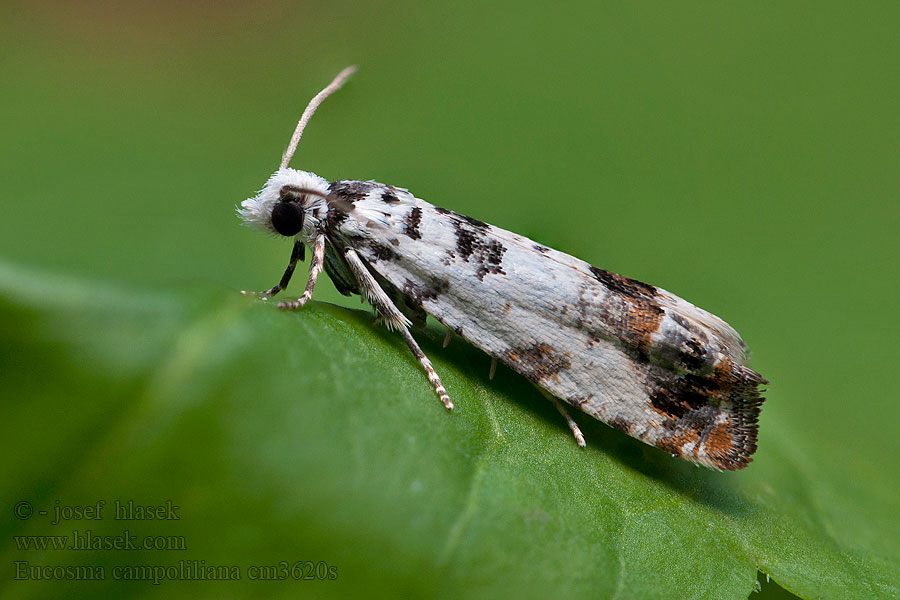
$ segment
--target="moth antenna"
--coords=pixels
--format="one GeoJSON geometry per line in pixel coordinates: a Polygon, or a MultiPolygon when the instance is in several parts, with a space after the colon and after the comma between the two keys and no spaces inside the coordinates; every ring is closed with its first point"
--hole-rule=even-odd
{"type": "Polygon", "coordinates": [[[286,168],[297,148],[304,129],[320,104],[330,95],[341,87],[347,79],[351,75],[356,71],[357,66],[349,66],[341,71],[330,84],[318,93],[309,103],[305,109],[299,121],[281,161],[280,168],[286,168]]]}

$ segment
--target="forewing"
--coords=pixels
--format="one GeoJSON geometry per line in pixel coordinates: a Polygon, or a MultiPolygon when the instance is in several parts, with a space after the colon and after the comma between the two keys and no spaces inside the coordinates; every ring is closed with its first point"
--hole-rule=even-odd
{"type": "Polygon", "coordinates": [[[659,288],[609,272],[518,235],[416,199],[406,191],[369,182],[351,182],[355,187],[354,207],[365,219],[335,218],[328,235],[354,247],[372,271],[457,334],[568,403],[626,433],[686,459],[716,469],[739,469],[746,465],[755,449],[762,377],[740,363],[744,346],[737,333],[720,319],[659,288]]]}

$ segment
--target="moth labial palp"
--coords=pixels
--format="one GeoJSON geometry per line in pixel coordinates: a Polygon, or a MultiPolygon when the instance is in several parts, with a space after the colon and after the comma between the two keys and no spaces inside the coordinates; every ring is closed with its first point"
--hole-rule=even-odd
{"type": "Polygon", "coordinates": [[[297,309],[310,300],[318,275],[324,269],[341,293],[368,299],[387,328],[397,330],[423,369],[446,409],[454,407],[434,367],[410,333],[411,322],[423,323],[427,313],[448,328],[445,347],[454,333],[491,356],[491,379],[498,361],[532,381],[556,405],[581,447],[585,436],[566,410],[563,402],[631,436],[681,458],[715,470],[734,470],[746,467],[755,451],[764,378],[744,364],[746,347],[737,332],[721,319],[658,287],[613,273],[489,224],[425,202],[404,189],[371,181],[343,180],[330,182],[313,173],[287,168],[303,130],[318,105],[354,71],[347,68],[306,107],[278,169],[255,197],[245,200],[237,211],[249,226],[294,239],[294,250],[280,283],[263,294],[269,297],[286,288],[304,246],[312,248],[310,274],[304,293],[297,301],[279,303],[278,308],[297,309]]]}

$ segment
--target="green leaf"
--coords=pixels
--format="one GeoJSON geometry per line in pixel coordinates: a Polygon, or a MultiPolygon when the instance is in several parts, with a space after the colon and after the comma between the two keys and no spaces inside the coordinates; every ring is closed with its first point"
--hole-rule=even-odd
{"type": "Polygon", "coordinates": [[[5,569],[71,565],[102,566],[104,579],[93,581],[17,581],[8,576],[0,589],[5,596],[34,597],[128,594],[151,597],[444,596],[458,597],[745,598],[753,591],[759,569],[804,598],[885,598],[898,596],[900,541],[894,523],[900,493],[895,472],[886,478],[848,450],[844,463],[823,463],[796,430],[802,425],[779,418],[776,403],[764,409],[758,460],[742,473],[715,473],[681,462],[579,414],[589,447],[579,450],[556,411],[521,377],[501,367],[494,380],[488,380],[489,359],[457,338],[444,350],[437,326],[415,334],[441,374],[457,406],[450,415],[441,407],[422,372],[398,337],[373,324],[373,314],[316,303],[292,314],[214,285],[135,291],[28,272],[0,262],[0,372],[4,388],[2,506],[8,511],[21,500],[49,514],[5,520],[5,569]],[[74,534],[95,536],[181,536],[186,550],[21,550],[13,536],[74,534]],[[115,503],[172,507],[179,520],[115,520],[115,503]],[[240,581],[170,581],[191,574],[190,565],[230,567],[239,572],[240,581]],[[52,522],[57,508],[95,505],[104,500],[101,519],[52,522]],[[135,565],[157,566],[137,572],[163,581],[116,581],[135,565]],[[304,560],[319,568],[320,580],[294,581],[304,560]],[[260,564],[287,581],[250,581],[260,564]],[[852,487],[843,483],[847,472],[857,473],[852,487]]]}

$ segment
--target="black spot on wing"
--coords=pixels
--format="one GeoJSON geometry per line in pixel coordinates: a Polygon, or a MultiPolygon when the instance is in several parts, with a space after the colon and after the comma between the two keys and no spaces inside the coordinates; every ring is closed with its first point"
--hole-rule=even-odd
{"type": "Polygon", "coordinates": [[[369,241],[368,245],[371,250],[372,259],[376,261],[385,260],[397,260],[397,253],[391,248],[373,241],[369,241]]]}
{"type": "Polygon", "coordinates": [[[330,206],[322,222],[324,230],[329,236],[333,235],[348,218],[348,213],[330,206]]]}
{"type": "Polygon", "coordinates": [[[450,216],[457,221],[464,221],[474,228],[486,232],[491,227],[487,223],[471,217],[440,207],[434,207],[436,212],[440,214],[450,216]]]}
{"type": "Polygon", "coordinates": [[[441,278],[434,278],[428,284],[417,283],[409,279],[405,281],[402,291],[410,300],[415,306],[420,306],[427,301],[434,300],[441,294],[445,292],[450,288],[450,284],[448,280],[441,278]]]}
{"type": "Polygon", "coordinates": [[[591,265],[589,269],[596,279],[611,291],[618,293],[624,296],[633,298],[650,297],[656,296],[658,292],[656,287],[642,282],[607,271],[591,265]]]}
{"type": "Polygon", "coordinates": [[[486,274],[505,274],[500,265],[506,249],[498,240],[491,240],[484,249],[484,257],[477,273],[479,280],[483,280],[486,274]]]}
{"type": "Polygon", "coordinates": [[[699,372],[707,370],[709,360],[707,351],[698,343],[692,339],[687,339],[684,344],[688,348],[679,352],[678,359],[678,365],[690,372],[699,372]]]}
{"type": "Polygon", "coordinates": [[[484,232],[488,230],[490,226],[488,224],[474,218],[463,215],[459,215],[460,218],[464,220],[470,225],[475,228],[484,232]]]}
{"type": "Polygon", "coordinates": [[[374,187],[373,183],[354,180],[343,180],[330,183],[329,193],[343,200],[352,204],[366,196],[374,187]]]}
{"type": "Polygon", "coordinates": [[[477,265],[476,275],[482,282],[486,274],[505,274],[501,266],[502,260],[506,249],[500,241],[492,238],[487,234],[487,230],[472,227],[466,220],[454,220],[456,231],[456,252],[461,259],[477,265]]]}
{"type": "Polygon", "coordinates": [[[763,380],[755,371],[726,359],[720,362],[713,373],[704,376],[688,375],[678,376],[668,370],[655,370],[647,380],[650,406],[664,418],[659,438],[653,444],[673,454],[684,454],[686,448],[703,448],[707,458],[719,469],[734,470],[743,468],[749,463],[756,447],[760,407],[764,400],[758,388],[763,380]]]}
{"type": "MultiPolygon", "coordinates": [[[[373,186],[372,183],[353,180],[342,180],[333,182],[329,186],[329,194],[335,197],[339,200],[352,206],[358,201],[366,196],[373,186]]],[[[324,227],[326,232],[332,233],[339,228],[342,223],[348,219],[347,213],[339,208],[330,206],[324,220],[324,227]]]]}
{"type": "Polygon", "coordinates": [[[422,209],[419,207],[413,207],[411,211],[407,215],[404,222],[406,235],[412,239],[416,240],[421,238],[420,226],[422,217],[422,209]]]}
{"type": "Polygon", "coordinates": [[[651,390],[649,394],[651,407],[662,415],[674,420],[697,418],[696,412],[708,407],[718,412],[722,406],[729,406],[731,411],[758,414],[761,401],[757,387],[760,382],[751,376],[757,374],[751,370],[742,367],[738,369],[718,371],[705,376],[693,375],[676,375],[670,371],[660,371],[649,380],[651,390]]]}
{"type": "Polygon", "coordinates": [[[653,409],[671,419],[681,419],[686,414],[707,405],[709,401],[708,393],[691,386],[681,385],[674,385],[670,388],[661,388],[650,394],[650,403],[653,409]]]}
{"type": "Polygon", "coordinates": [[[534,244],[533,247],[534,250],[542,254],[548,253],[547,252],[551,249],[547,247],[540,244],[534,244]]]}
{"type": "Polygon", "coordinates": [[[386,187],[382,192],[380,197],[381,201],[389,204],[398,203],[399,199],[392,188],[386,187]]]}
{"type": "Polygon", "coordinates": [[[478,244],[474,232],[464,227],[459,222],[455,222],[457,239],[456,248],[461,258],[467,261],[474,252],[478,244]]]}
{"type": "Polygon", "coordinates": [[[510,349],[504,352],[503,358],[505,363],[534,382],[538,382],[550,378],[556,378],[561,371],[571,369],[570,353],[558,351],[547,343],[540,342],[533,345],[510,349]]]}

